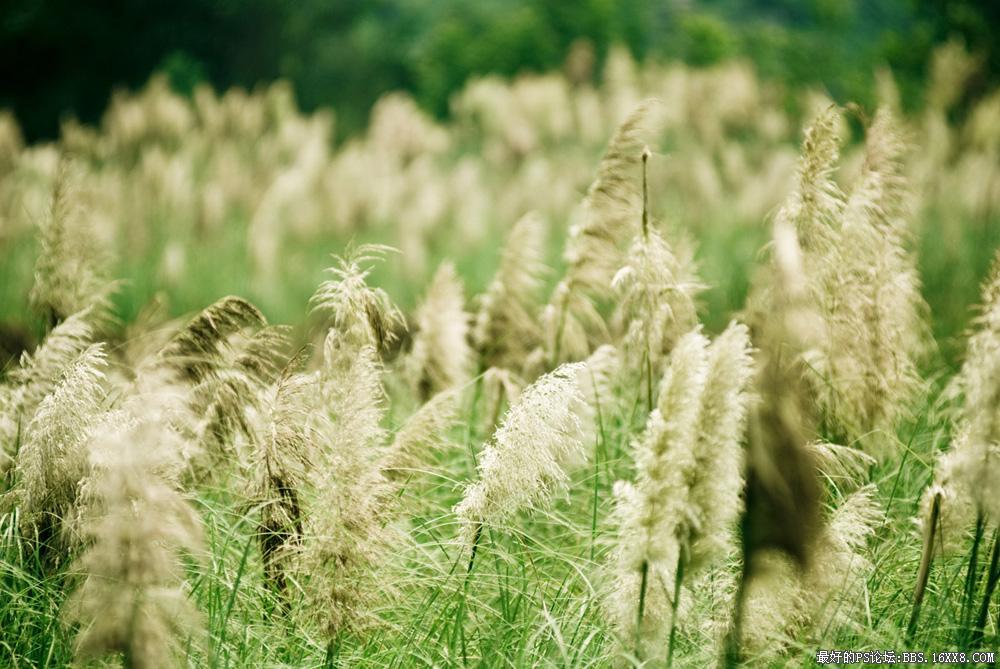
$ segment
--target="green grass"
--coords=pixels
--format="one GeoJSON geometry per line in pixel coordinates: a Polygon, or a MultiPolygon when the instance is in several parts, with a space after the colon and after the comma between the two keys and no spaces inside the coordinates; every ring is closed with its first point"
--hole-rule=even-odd
{"type": "MultiPolygon", "coordinates": [[[[242,506],[239,481],[222,476],[211,488],[201,489],[195,497],[205,525],[205,552],[189,564],[190,595],[203,615],[206,637],[190,639],[189,665],[203,667],[580,667],[609,667],[612,633],[602,608],[613,481],[630,475],[628,406],[603,416],[588,464],[576,470],[569,495],[550,509],[522,516],[506,530],[490,529],[483,534],[473,571],[467,575],[463,551],[454,542],[457,529],[451,508],[461,496],[462,484],[474,475],[474,459],[486,434],[474,419],[474,406],[466,409],[471,426],[454,430],[455,446],[423,470],[410,472],[400,498],[408,537],[391,558],[379,580],[387,592],[379,613],[384,625],[364,635],[345,635],[336,641],[334,655],[299,610],[298,581],[292,580],[292,615],[286,614],[264,581],[253,530],[253,513],[242,506]]],[[[962,591],[968,556],[935,557],[922,617],[913,640],[905,637],[921,544],[913,523],[921,493],[931,477],[935,454],[947,445],[950,429],[930,402],[900,433],[900,450],[873,468],[871,475],[888,516],[871,543],[873,569],[859,605],[865,615],[852,626],[825,629],[819,648],[963,650],[962,591]]],[[[0,517],[0,667],[62,667],[71,664],[72,632],[63,622],[65,592],[74,581],[69,566],[44,576],[30,547],[20,540],[11,514],[0,517]]],[[[718,650],[699,622],[717,615],[703,585],[682,594],[691,605],[681,622],[675,667],[712,666],[718,650]]],[[[770,665],[810,666],[817,646],[791,640],[786,656],[770,665]]],[[[997,649],[998,640],[995,621],[987,627],[984,648],[997,649]]]]}
{"type": "MultiPolygon", "coordinates": [[[[253,516],[237,494],[243,483],[224,472],[213,488],[200,490],[194,496],[205,525],[205,552],[189,564],[190,595],[203,616],[205,636],[190,640],[188,664],[201,667],[605,667],[611,662],[613,632],[601,603],[606,589],[613,482],[631,476],[630,438],[641,425],[630,424],[628,405],[605,414],[588,464],[575,472],[569,495],[547,510],[523,515],[507,529],[485,531],[472,573],[467,576],[451,507],[460,499],[463,484],[475,475],[475,458],[487,436],[474,406],[467,406],[452,448],[424,470],[411,472],[400,498],[407,539],[391,557],[380,582],[387,592],[378,614],[385,624],[365,635],[343,635],[331,649],[301,612],[300,582],[292,580],[292,614],[286,614],[265,582],[253,531],[253,516]]],[[[871,544],[872,570],[858,606],[865,614],[852,625],[825,629],[819,648],[946,650],[967,648],[969,627],[962,601],[970,554],[935,555],[919,625],[912,640],[905,636],[922,543],[914,522],[921,494],[931,479],[935,458],[948,444],[951,428],[936,394],[961,361],[965,331],[992,255],[1000,243],[1000,220],[951,222],[931,211],[918,227],[919,266],[939,351],[926,362],[925,373],[936,390],[914,412],[915,420],[899,429],[899,448],[870,471],[887,517],[871,544]]],[[[115,298],[116,314],[127,324],[159,289],[165,290],[173,314],[193,311],[228,293],[241,294],[257,302],[273,321],[298,324],[304,338],[308,300],[333,252],[341,252],[347,240],[332,237],[288,248],[277,277],[265,284],[253,282],[242,225],[231,225],[212,238],[183,241],[192,253],[183,282],[165,285],[156,271],[164,240],[153,240],[142,255],[121,258],[114,272],[126,281],[115,298]]],[[[71,665],[73,632],[64,622],[66,593],[75,583],[70,565],[45,574],[32,548],[19,538],[12,514],[0,515],[0,667],[59,667],[71,665]]],[[[699,270],[709,287],[702,297],[703,320],[710,331],[719,331],[742,305],[767,232],[766,226],[733,220],[706,221],[697,231],[699,270]]],[[[0,267],[0,321],[36,332],[37,322],[26,306],[35,244],[21,237],[7,244],[0,267]]],[[[683,593],[690,603],[680,626],[675,667],[711,666],[719,649],[696,622],[721,615],[702,588],[683,593]]],[[[472,295],[483,289],[496,266],[499,238],[465,250],[438,239],[430,249],[431,258],[454,257],[472,295]]],[[[406,308],[416,303],[425,280],[414,281],[392,257],[372,277],[406,308]]],[[[818,646],[790,638],[787,654],[768,664],[810,666],[818,646]]],[[[998,650],[997,603],[993,603],[982,647],[998,650]]],[[[980,545],[979,569],[984,568],[992,538],[988,534],[980,545]]],[[[397,397],[393,426],[404,420],[397,397]]],[[[360,235],[356,242],[379,241],[376,235],[360,235]]]]}

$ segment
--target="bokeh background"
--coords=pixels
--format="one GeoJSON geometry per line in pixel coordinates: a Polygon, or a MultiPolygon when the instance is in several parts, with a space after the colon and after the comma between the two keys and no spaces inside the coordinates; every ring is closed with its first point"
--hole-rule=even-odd
{"type": "Polygon", "coordinates": [[[400,250],[373,278],[410,311],[444,258],[456,262],[471,307],[498,265],[500,248],[517,218],[533,210],[545,219],[551,284],[563,268],[562,245],[603,150],[618,125],[644,97],[660,99],[660,131],[649,137],[651,207],[674,243],[691,248],[708,289],[702,295],[702,319],[717,332],[742,305],[767,234],[767,219],[792,186],[802,129],[818,111],[834,103],[848,106],[839,182],[847,188],[860,166],[864,127],[880,104],[898,117],[909,145],[905,172],[915,196],[910,217],[924,285],[946,364],[957,365],[962,333],[997,242],[1000,183],[999,4],[967,0],[725,0],[685,1],[419,0],[326,1],[204,0],[90,2],[6,0],[0,18],[0,346],[7,361],[33,345],[53,322],[53,311],[32,287],[46,243],[81,251],[65,277],[81,299],[56,311],[85,306],[85,293],[114,280],[113,313],[124,324],[160,309],[164,318],[192,313],[226,294],[244,295],[277,322],[301,324],[325,267],[351,243],[382,242],[400,250]],[[70,187],[57,237],[52,231],[54,193],[62,182],[70,187]],[[93,274],[92,281],[77,279],[81,267],[93,274]]]}
{"type": "Polygon", "coordinates": [[[222,89],[284,79],[291,82],[303,111],[335,107],[340,138],[362,129],[375,100],[388,90],[405,90],[438,119],[448,114],[450,97],[472,76],[488,74],[513,75],[524,71],[545,72],[561,66],[574,42],[585,39],[593,48],[594,67],[582,75],[598,77],[611,45],[624,44],[636,59],[679,59],[691,65],[709,65],[737,57],[750,60],[764,79],[778,81],[791,88],[820,84],[839,102],[873,103],[872,75],[878,65],[892,68],[908,109],[919,106],[933,47],[950,38],[958,38],[983,59],[983,66],[967,91],[973,97],[998,79],[1000,3],[969,0],[579,0],[299,0],[101,0],[83,3],[66,0],[5,0],[0,25],[0,106],[13,108],[28,140],[56,137],[60,120],[70,115],[90,124],[99,120],[114,87],[139,88],[155,70],[165,72],[176,90],[189,93],[201,81],[222,89]]]}

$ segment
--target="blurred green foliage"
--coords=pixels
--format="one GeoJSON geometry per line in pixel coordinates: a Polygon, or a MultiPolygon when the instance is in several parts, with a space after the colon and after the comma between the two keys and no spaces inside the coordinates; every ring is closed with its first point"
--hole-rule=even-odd
{"type": "Polygon", "coordinates": [[[1000,3],[959,0],[594,0],[279,0],[96,0],[84,4],[70,0],[5,0],[0,22],[0,107],[13,107],[29,139],[55,136],[60,119],[70,114],[90,123],[97,120],[115,86],[138,87],[156,70],[165,70],[179,90],[188,91],[202,79],[219,88],[289,78],[303,107],[335,106],[340,136],[361,128],[374,101],[387,90],[408,89],[428,109],[441,116],[447,113],[449,96],[472,75],[547,70],[561,66],[572,42],[583,37],[594,47],[596,77],[611,44],[624,43],[637,58],[677,58],[701,66],[739,55],[753,61],[764,76],[793,88],[808,84],[825,86],[836,100],[870,103],[872,72],[879,65],[890,65],[899,81],[905,106],[916,107],[933,45],[956,36],[984,58],[978,79],[972,82],[972,95],[1000,78],[1000,50],[994,36],[1000,25],[1000,3]]]}

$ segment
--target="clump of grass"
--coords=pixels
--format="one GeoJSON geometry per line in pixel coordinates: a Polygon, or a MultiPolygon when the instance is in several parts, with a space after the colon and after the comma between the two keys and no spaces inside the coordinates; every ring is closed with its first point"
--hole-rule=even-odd
{"type": "Polygon", "coordinates": [[[651,415],[644,434],[636,447],[637,480],[634,486],[620,481],[616,486],[620,532],[616,554],[615,581],[609,603],[625,641],[639,659],[664,658],[669,666],[674,653],[682,584],[731,551],[742,486],[742,436],[748,401],[748,384],[752,370],[746,326],[734,324],[713,343],[697,330],[684,336],[671,354],[670,363],[661,383],[657,409],[651,415]]]}
{"type": "MultiPolygon", "coordinates": [[[[996,559],[992,558],[986,568],[984,593],[977,595],[979,549],[1000,521],[1000,507],[997,503],[997,491],[1000,484],[1000,450],[997,445],[998,439],[997,407],[1000,396],[998,377],[1000,361],[1000,254],[983,288],[981,312],[975,322],[976,331],[970,337],[965,361],[951,389],[961,400],[957,421],[957,432],[948,451],[939,458],[935,475],[935,484],[924,493],[924,555],[917,582],[910,628],[911,635],[915,630],[936,544],[942,549],[960,547],[971,529],[973,539],[968,566],[962,627],[965,641],[973,639],[981,642],[989,608],[1000,574],[996,559]]],[[[995,538],[993,552],[997,552],[995,538]]]]}

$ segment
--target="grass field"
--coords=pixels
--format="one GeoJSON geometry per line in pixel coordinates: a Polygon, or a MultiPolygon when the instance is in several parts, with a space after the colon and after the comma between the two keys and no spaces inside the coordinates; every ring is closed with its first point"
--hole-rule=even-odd
{"type": "Polygon", "coordinates": [[[155,78],[142,93],[117,95],[98,129],[67,122],[56,144],[24,146],[12,118],[0,115],[0,327],[7,360],[0,389],[0,666],[417,667],[812,666],[819,650],[997,652],[1000,641],[997,430],[1000,392],[1000,92],[956,109],[974,60],[952,45],[941,49],[921,112],[900,112],[889,76],[882,76],[878,111],[836,106],[817,91],[803,91],[796,107],[739,62],[702,70],[675,65],[639,67],[620,52],[611,57],[600,88],[571,84],[559,74],[473,81],[454,98],[448,123],[433,122],[403,95],[387,95],[375,108],[367,134],[333,146],[334,113],[301,114],[288,87],[177,96],[155,78]]]}

